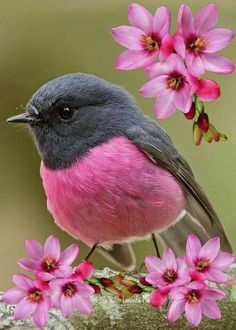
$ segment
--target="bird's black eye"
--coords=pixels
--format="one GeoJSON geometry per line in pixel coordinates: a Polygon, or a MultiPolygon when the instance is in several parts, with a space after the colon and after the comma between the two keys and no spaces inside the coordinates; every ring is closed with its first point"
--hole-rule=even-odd
{"type": "Polygon", "coordinates": [[[73,114],[73,112],[74,112],[72,108],[68,106],[65,106],[59,109],[59,114],[62,119],[67,120],[71,118],[73,114]]]}

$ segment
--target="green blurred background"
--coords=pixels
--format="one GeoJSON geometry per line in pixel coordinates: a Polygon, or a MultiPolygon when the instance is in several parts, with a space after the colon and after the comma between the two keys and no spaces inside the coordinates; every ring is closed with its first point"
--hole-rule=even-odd
{"type": "MultiPolygon", "coordinates": [[[[0,233],[0,288],[3,289],[11,285],[11,275],[19,270],[15,263],[19,257],[25,256],[24,241],[27,237],[43,241],[52,233],[58,236],[63,247],[74,241],[70,236],[60,230],[54,223],[46,208],[46,201],[39,174],[40,159],[26,128],[6,125],[5,118],[24,111],[23,108],[34,91],[47,81],[66,73],[79,72],[92,73],[122,86],[135,96],[143,110],[151,116],[154,100],[143,99],[137,91],[146,79],[142,70],[127,72],[119,72],[114,69],[114,58],[123,49],[113,41],[109,33],[111,27],[127,24],[127,7],[130,1],[122,0],[85,0],[52,0],[48,1],[36,0],[0,0],[0,85],[1,113],[0,130],[1,134],[0,143],[1,158],[0,169],[1,186],[0,197],[1,228],[0,233]]],[[[236,94],[235,90],[236,75],[222,76],[210,75],[221,84],[222,98],[207,105],[207,111],[216,127],[227,134],[229,138],[228,142],[208,144],[204,142],[200,147],[195,147],[192,141],[191,124],[179,113],[161,123],[168,131],[177,147],[185,156],[194,170],[200,182],[207,192],[224,224],[227,232],[235,248],[236,223],[236,179],[235,175],[236,163],[236,136],[235,129],[236,115],[235,108],[236,94]]],[[[235,29],[236,6],[233,0],[216,1],[220,11],[220,18],[218,26],[235,29]]],[[[171,9],[173,20],[172,28],[174,30],[176,13],[181,1],[159,1],[143,0],[143,4],[154,13],[156,7],[164,4],[171,9]]],[[[140,265],[145,255],[153,252],[152,243],[146,242],[137,242],[134,246],[140,265]]],[[[195,12],[209,2],[200,1],[186,1],[195,12]]],[[[233,60],[236,53],[235,43],[222,53],[233,60]]],[[[93,258],[97,267],[109,265],[100,255],[95,254],[93,258]]],[[[88,248],[81,243],[81,259],[87,252],[88,248]]]]}

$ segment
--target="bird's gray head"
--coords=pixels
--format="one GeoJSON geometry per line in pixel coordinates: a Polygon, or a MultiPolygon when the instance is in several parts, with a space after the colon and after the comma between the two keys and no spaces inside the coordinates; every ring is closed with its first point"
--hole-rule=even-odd
{"type": "Polygon", "coordinates": [[[133,100],[128,93],[121,88],[95,76],[81,73],[65,75],[51,81],[42,86],[32,97],[27,104],[27,112],[23,114],[9,118],[8,122],[29,124],[40,155],[47,167],[52,168],[65,168],[69,166],[76,160],[88,152],[90,148],[105,142],[110,138],[114,136],[122,135],[125,129],[136,123],[140,115],[133,100]]]}

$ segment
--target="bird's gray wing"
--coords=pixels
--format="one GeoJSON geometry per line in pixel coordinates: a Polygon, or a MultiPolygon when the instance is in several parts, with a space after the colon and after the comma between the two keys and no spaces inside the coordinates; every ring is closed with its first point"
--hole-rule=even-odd
{"type": "MultiPolygon", "coordinates": [[[[175,226],[171,227],[165,232],[161,234],[163,241],[171,247],[174,238],[176,244],[181,247],[185,246],[187,235],[195,232],[204,243],[209,237],[219,236],[221,240],[221,248],[225,251],[232,251],[231,245],[226,235],[223,227],[209,200],[201,187],[197,182],[190,167],[181,154],[177,151],[167,133],[154,121],[145,116],[144,120],[140,126],[136,125],[126,130],[125,135],[158,166],[166,169],[172,174],[181,185],[186,193],[186,214],[183,215],[183,221],[179,221],[175,226]]],[[[178,254],[183,251],[174,248],[178,254]]]]}

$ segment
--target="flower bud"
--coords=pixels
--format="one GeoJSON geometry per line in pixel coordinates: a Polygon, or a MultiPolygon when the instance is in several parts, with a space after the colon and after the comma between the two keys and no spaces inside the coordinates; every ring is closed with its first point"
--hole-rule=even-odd
{"type": "Polygon", "coordinates": [[[100,287],[97,285],[93,283],[88,284],[94,289],[94,294],[99,294],[101,291],[100,287]]]}
{"type": "Polygon", "coordinates": [[[203,134],[200,128],[199,128],[197,123],[194,123],[193,126],[193,138],[195,145],[200,145],[202,138],[203,134]]]}
{"type": "Polygon", "coordinates": [[[209,134],[211,135],[212,139],[214,139],[217,143],[220,139],[220,135],[212,124],[210,124],[209,127],[209,134]]]}
{"type": "Polygon", "coordinates": [[[151,286],[151,284],[147,282],[145,277],[141,277],[140,279],[140,283],[144,286],[151,286]]]}
{"type": "Polygon", "coordinates": [[[105,278],[100,278],[100,283],[106,288],[110,287],[114,285],[114,282],[112,280],[105,278]]]}
{"type": "Polygon", "coordinates": [[[187,120],[190,120],[194,118],[195,117],[196,111],[194,103],[192,103],[192,105],[188,113],[184,113],[185,116],[187,120]]]}
{"type": "Polygon", "coordinates": [[[209,122],[208,115],[206,113],[202,113],[199,117],[197,122],[198,126],[204,134],[205,133],[208,131],[209,127],[209,122]]]}
{"type": "Polygon", "coordinates": [[[140,286],[136,285],[132,285],[131,287],[130,285],[127,289],[130,293],[137,294],[141,294],[142,292],[142,288],[140,286]]]}

